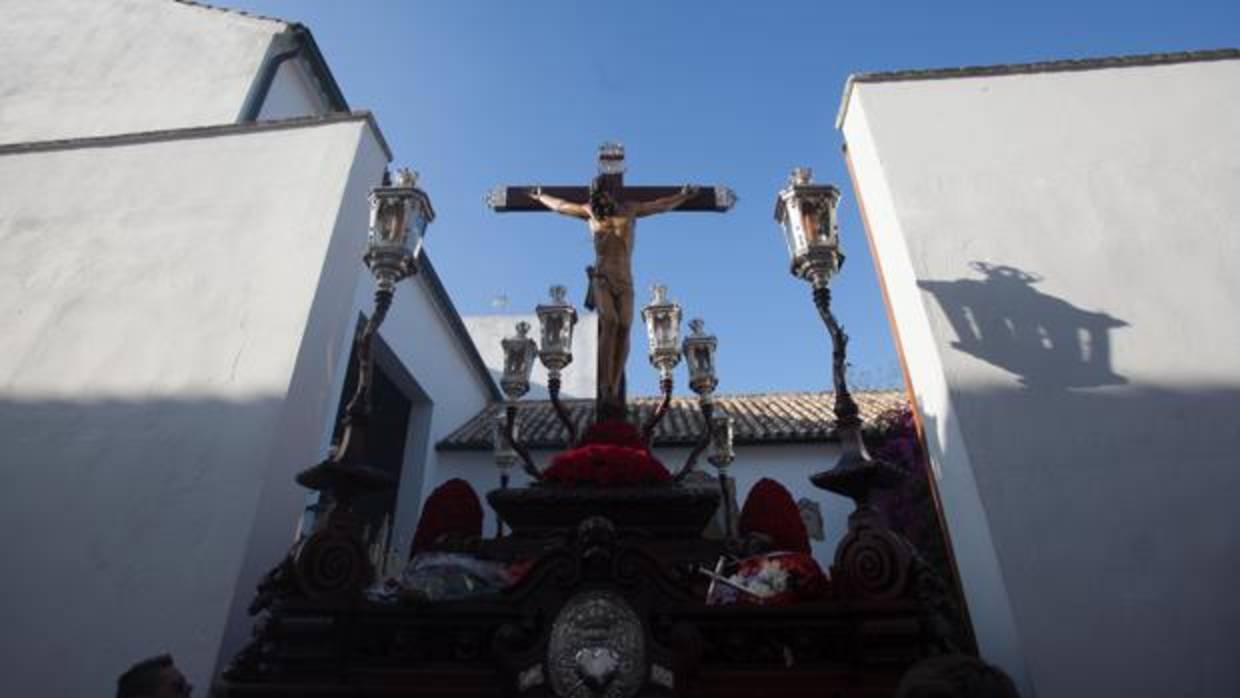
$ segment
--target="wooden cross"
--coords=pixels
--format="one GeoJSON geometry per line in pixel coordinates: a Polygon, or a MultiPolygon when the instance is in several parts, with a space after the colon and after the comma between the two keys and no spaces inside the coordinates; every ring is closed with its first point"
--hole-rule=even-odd
{"type": "MultiPolygon", "coordinates": [[[[673,195],[680,191],[681,186],[624,186],[623,149],[618,146],[606,144],[600,148],[599,161],[600,176],[617,199],[626,202],[646,202],[673,195]]],[[[548,211],[547,207],[530,196],[529,192],[533,185],[520,186],[498,186],[489,193],[487,203],[495,212],[515,212],[548,211]]],[[[703,211],[726,212],[735,204],[736,197],[732,190],[723,186],[706,187],[702,186],[694,197],[677,207],[677,211],[703,211]]],[[[548,186],[542,185],[541,190],[548,195],[580,204],[587,203],[589,196],[589,186],[557,185],[548,186]]]]}
{"type": "Polygon", "coordinates": [[[597,418],[601,419],[625,419],[625,394],[623,368],[628,352],[633,310],[632,274],[630,268],[635,218],[670,210],[726,212],[735,203],[736,197],[728,187],[676,186],[624,186],[624,148],[616,144],[605,144],[599,148],[599,173],[591,186],[500,186],[487,197],[489,206],[497,212],[552,211],[587,220],[595,239],[596,267],[589,267],[591,295],[598,303],[599,315],[597,418]],[[591,205],[591,188],[596,188],[606,193],[597,212],[591,205]],[[619,215],[604,214],[608,198],[624,212],[619,215]]]}

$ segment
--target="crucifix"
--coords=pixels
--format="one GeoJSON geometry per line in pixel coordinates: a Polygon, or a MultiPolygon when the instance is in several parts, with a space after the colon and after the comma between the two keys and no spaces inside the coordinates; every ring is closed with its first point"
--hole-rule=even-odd
{"type": "Polygon", "coordinates": [[[737,199],[728,187],[676,186],[624,186],[624,149],[620,144],[606,143],[599,147],[598,173],[589,186],[499,186],[488,196],[488,203],[495,212],[551,211],[586,221],[592,236],[596,255],[594,264],[587,268],[589,287],[586,302],[587,309],[598,309],[599,321],[596,414],[599,419],[625,419],[625,388],[624,369],[629,349],[629,335],[633,317],[634,295],[631,262],[635,239],[635,219],[670,211],[704,211],[727,212],[737,199]]]}

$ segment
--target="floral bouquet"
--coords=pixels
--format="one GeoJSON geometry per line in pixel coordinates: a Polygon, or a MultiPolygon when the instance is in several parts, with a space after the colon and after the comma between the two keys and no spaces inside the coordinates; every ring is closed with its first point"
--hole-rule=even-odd
{"type": "Polygon", "coordinates": [[[809,554],[785,551],[768,553],[745,558],[733,564],[730,573],[702,571],[713,580],[707,592],[706,604],[711,605],[733,605],[783,606],[819,599],[826,595],[829,585],[828,577],[809,554]]]}
{"type": "Polygon", "coordinates": [[[623,421],[611,420],[595,424],[585,433],[580,445],[556,455],[550,466],[544,473],[544,481],[556,484],[618,486],[651,484],[671,481],[672,477],[666,467],[653,456],[635,426],[623,421]]]}

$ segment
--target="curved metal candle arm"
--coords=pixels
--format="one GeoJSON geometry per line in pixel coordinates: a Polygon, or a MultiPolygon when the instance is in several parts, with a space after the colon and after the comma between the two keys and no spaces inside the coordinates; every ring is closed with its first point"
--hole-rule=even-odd
{"type": "Polygon", "coordinates": [[[831,292],[827,286],[813,288],[813,299],[832,339],[833,346],[832,363],[835,396],[834,411],[838,428],[860,427],[861,423],[859,408],[849,392],[846,381],[846,349],[849,338],[837,321],[830,308],[831,292]]]}
{"type": "Polygon", "coordinates": [[[568,433],[570,447],[576,445],[578,441],[578,435],[576,427],[570,415],[559,399],[561,384],[561,379],[558,371],[549,372],[548,379],[548,391],[550,399],[557,417],[568,433]]]}
{"type": "Polygon", "coordinates": [[[672,397],[673,387],[673,380],[670,376],[660,379],[660,390],[662,395],[662,399],[656,410],[652,413],[643,426],[642,431],[642,438],[647,447],[651,445],[654,432],[657,427],[664,417],[669,408],[672,397]]]}
{"type": "Polygon", "coordinates": [[[714,405],[712,400],[702,398],[701,403],[703,422],[702,431],[697,442],[687,458],[684,464],[674,477],[674,482],[681,482],[692,470],[698,458],[710,443],[711,439],[711,428],[714,405]]]}
{"type": "Polygon", "coordinates": [[[393,289],[382,284],[375,294],[375,306],[356,342],[358,373],[357,383],[354,393],[345,409],[345,423],[349,424],[364,419],[370,412],[370,392],[373,382],[373,362],[372,355],[373,339],[392,304],[394,293],[393,289]]]}
{"type": "Polygon", "coordinates": [[[523,470],[536,481],[542,481],[542,474],[533,461],[527,448],[515,438],[514,429],[518,408],[516,404],[509,403],[506,407],[505,438],[522,461],[523,470]]]}

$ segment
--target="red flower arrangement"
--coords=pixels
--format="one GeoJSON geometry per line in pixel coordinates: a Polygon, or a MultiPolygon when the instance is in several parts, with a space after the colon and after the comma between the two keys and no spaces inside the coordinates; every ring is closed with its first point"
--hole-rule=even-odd
{"type": "Polygon", "coordinates": [[[739,531],[742,535],[752,532],[760,533],[770,537],[775,550],[811,553],[808,534],[798,508],[789,491],[779,483],[769,478],[762,478],[750,491],[742,508],[738,524],[739,531]]]}
{"type": "Polygon", "coordinates": [[[483,512],[479,498],[472,487],[464,479],[456,478],[447,481],[435,489],[427,499],[418,523],[409,557],[429,549],[442,537],[446,535],[466,537],[482,535],[483,512]]]}
{"type": "Polygon", "coordinates": [[[671,481],[671,474],[651,453],[643,442],[637,429],[626,421],[610,420],[595,424],[586,432],[579,446],[557,454],[544,474],[544,481],[561,484],[589,484],[611,486],[649,484],[671,481]]]}

